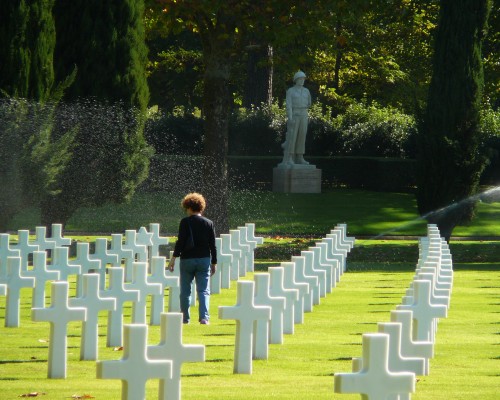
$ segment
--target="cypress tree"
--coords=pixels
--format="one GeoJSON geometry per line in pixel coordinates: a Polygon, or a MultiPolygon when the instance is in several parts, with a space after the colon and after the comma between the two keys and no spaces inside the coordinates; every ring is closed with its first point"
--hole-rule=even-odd
{"type": "Polygon", "coordinates": [[[441,0],[441,5],[438,26],[436,34],[432,76],[426,110],[419,134],[419,165],[417,199],[419,211],[431,223],[437,223],[444,237],[449,238],[454,227],[472,216],[475,204],[471,197],[478,189],[479,179],[486,162],[480,148],[481,139],[478,130],[483,87],[484,83],[481,50],[481,44],[486,32],[488,14],[491,7],[491,0],[441,0]]]}
{"type": "Polygon", "coordinates": [[[56,0],[55,12],[58,38],[55,55],[56,76],[64,77],[76,67],[77,71],[75,82],[64,94],[65,103],[59,107],[59,127],[72,125],[77,127],[77,138],[70,165],[63,180],[62,192],[47,201],[42,208],[42,222],[47,223],[57,220],[64,223],[80,205],[98,205],[108,201],[121,202],[129,199],[137,187],[147,176],[151,152],[144,138],[144,117],[149,97],[145,68],[147,60],[147,52],[143,22],[144,0],[115,0],[111,1],[89,0],[78,0],[72,1],[56,0]]]}
{"type": "Polygon", "coordinates": [[[54,107],[55,93],[63,90],[66,83],[54,86],[53,56],[55,45],[55,27],[52,11],[55,0],[41,0],[28,2],[24,0],[4,0],[0,6],[0,91],[3,98],[0,103],[0,140],[2,144],[0,152],[0,185],[3,189],[0,193],[0,229],[5,229],[13,215],[26,204],[39,205],[47,196],[51,196],[59,191],[59,180],[70,156],[72,133],[62,132],[56,137],[53,132],[54,107]]]}

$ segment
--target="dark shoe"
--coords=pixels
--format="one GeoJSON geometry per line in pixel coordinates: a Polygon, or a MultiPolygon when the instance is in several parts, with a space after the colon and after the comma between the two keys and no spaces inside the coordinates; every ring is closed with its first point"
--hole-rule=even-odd
{"type": "Polygon", "coordinates": [[[205,325],[209,325],[209,320],[205,319],[201,319],[203,320],[200,320],[200,324],[205,325]]]}
{"type": "Polygon", "coordinates": [[[183,323],[184,324],[189,324],[189,321],[188,320],[184,320],[183,323]]]}

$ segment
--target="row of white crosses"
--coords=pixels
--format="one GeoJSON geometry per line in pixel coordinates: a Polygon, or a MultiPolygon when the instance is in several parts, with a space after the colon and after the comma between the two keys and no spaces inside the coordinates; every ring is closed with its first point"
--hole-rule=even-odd
{"type": "Polygon", "coordinates": [[[306,251],[302,251],[300,256],[293,256],[291,262],[284,262],[278,267],[269,267],[267,273],[256,273],[253,281],[238,281],[236,306],[219,306],[219,319],[236,320],[236,328],[233,372],[239,374],[252,374],[252,359],[268,359],[268,344],[283,344],[283,334],[294,334],[294,324],[304,323],[304,313],[313,311],[313,306],[320,304],[320,298],[331,292],[345,270],[347,253],[354,247],[354,238],[346,236],[347,227],[344,223],[337,226],[319,242],[306,251]]]}
{"type": "MultiPolygon", "coordinates": [[[[159,254],[159,247],[168,243],[168,238],[159,236],[159,224],[150,224],[150,231],[142,227],[138,232],[130,230],[125,232],[125,243],[121,234],[113,234],[110,247],[106,238],[97,238],[95,244],[95,251],[91,255],[89,243],[76,243],[76,259],[70,259],[70,251],[71,239],[63,237],[61,224],[52,224],[52,237],[47,237],[45,227],[36,227],[35,239],[30,242],[28,230],[19,230],[17,243],[10,244],[10,234],[0,234],[0,295],[4,293],[7,304],[5,318],[5,327],[19,327],[20,290],[24,288],[32,288],[32,308],[45,308],[45,292],[46,282],[55,281],[67,281],[72,275],[76,276],[77,282],[76,296],[81,297],[83,288],[84,276],[92,271],[100,276],[99,285],[99,290],[105,290],[107,267],[118,268],[125,264],[125,282],[132,282],[134,271],[133,264],[138,261],[143,262],[150,262],[152,268],[161,261],[159,254]],[[52,256],[49,264],[47,256],[48,251],[52,256]],[[31,267],[29,259],[33,259],[31,267]]],[[[177,280],[173,277],[162,281],[165,286],[172,285],[178,286],[177,280]]],[[[155,280],[161,280],[157,273],[153,273],[148,279],[152,284],[155,280]]],[[[159,325],[159,315],[161,311],[156,307],[158,311],[153,314],[155,324],[159,325]]],[[[165,259],[163,258],[162,272],[164,265],[165,259]]]]}
{"type": "MultiPolygon", "coordinates": [[[[124,243],[121,235],[113,233],[110,249],[106,238],[96,239],[95,252],[89,255],[89,243],[77,243],[76,259],[70,261],[69,252],[70,239],[62,237],[62,225],[52,225],[52,237],[47,238],[45,227],[36,227],[36,241],[29,243],[29,231],[19,231],[18,242],[10,246],[8,234],[0,235],[0,295],[7,295],[6,326],[19,326],[20,292],[22,288],[33,288],[32,319],[36,321],[46,321],[50,323],[50,333],[48,367],[48,378],[65,378],[67,367],[67,324],[72,321],[82,321],[80,360],[97,360],[98,339],[97,324],[99,311],[108,311],[107,346],[135,346],[138,333],[130,333],[146,329],[147,299],[151,295],[150,325],[161,325],[163,341],[168,341],[170,347],[185,349],[180,345],[182,334],[181,328],[171,328],[178,334],[171,334],[173,339],[163,339],[167,321],[180,316],[172,312],[180,309],[178,297],[179,277],[165,274],[165,257],[159,257],[159,246],[168,243],[168,238],[159,237],[159,224],[151,224],[149,233],[145,228],[135,231],[126,231],[124,243]],[[132,302],[132,324],[123,326],[123,306],[125,302],[132,302]],[[70,297],[68,279],[72,274],[77,276],[76,297],[70,297]],[[51,280],[51,307],[45,308],[45,283],[51,280]],[[170,288],[168,315],[163,313],[165,288],[170,288]],[[52,253],[52,265],[47,265],[47,250],[52,253]],[[33,257],[33,267],[29,267],[29,258],[33,257]],[[108,286],[104,285],[109,272],[108,286]]],[[[230,261],[236,261],[238,276],[253,270],[253,249],[263,242],[263,238],[255,237],[255,225],[249,223],[231,232],[227,239],[231,250],[230,261]]],[[[122,376],[123,386],[122,397],[130,399],[143,398],[138,393],[145,388],[139,375],[134,374],[135,364],[128,365],[125,361],[131,355],[128,349],[122,361],[104,367],[99,364],[97,377],[112,378],[122,376]],[[109,372],[115,368],[119,369],[115,373],[109,372]]],[[[173,372],[164,375],[160,382],[159,398],[180,399],[180,357],[171,368],[173,372]]],[[[165,351],[153,350],[149,358],[145,356],[144,363],[160,357],[165,351]]],[[[158,377],[145,366],[144,370],[149,379],[158,377]]],[[[194,357],[193,361],[204,361],[204,346],[203,357],[194,357]]],[[[218,249],[225,262],[230,259],[218,249]]],[[[232,263],[227,263],[226,268],[232,269],[232,263]]],[[[143,345],[140,355],[146,351],[143,345]]]]}
{"type": "Polygon", "coordinates": [[[352,373],[336,373],[334,377],[334,392],[339,393],[360,393],[364,399],[371,400],[403,400],[410,399],[410,394],[415,391],[415,375],[429,375],[429,359],[434,356],[434,346],[438,320],[447,316],[453,280],[452,260],[448,245],[440,235],[438,228],[434,225],[427,225],[427,237],[419,238],[419,257],[414,278],[400,304],[390,314],[390,322],[378,324],[378,333],[364,334],[362,340],[362,358],[353,358],[352,373]]]}

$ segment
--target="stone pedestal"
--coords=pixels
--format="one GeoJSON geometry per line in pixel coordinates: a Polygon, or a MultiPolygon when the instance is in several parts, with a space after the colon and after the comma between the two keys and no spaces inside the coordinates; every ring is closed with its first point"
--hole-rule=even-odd
{"type": "Polygon", "coordinates": [[[314,165],[296,165],[284,167],[280,166],[273,168],[273,192],[296,193],[321,193],[321,170],[316,168],[314,165]]]}

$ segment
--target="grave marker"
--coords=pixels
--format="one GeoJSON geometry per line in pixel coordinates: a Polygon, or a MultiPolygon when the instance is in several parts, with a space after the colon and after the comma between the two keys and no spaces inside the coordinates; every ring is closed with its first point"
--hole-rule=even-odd
{"type": "Polygon", "coordinates": [[[378,323],[378,332],[388,334],[389,336],[389,351],[388,366],[390,371],[397,372],[401,372],[405,371],[414,373],[417,375],[424,375],[425,371],[425,362],[424,358],[418,357],[411,357],[403,356],[401,351],[402,325],[401,323],[389,322],[378,323]]]}
{"type": "Polygon", "coordinates": [[[254,304],[254,282],[250,281],[238,281],[237,296],[237,302],[235,306],[219,306],[219,319],[232,319],[236,320],[236,332],[234,358],[234,373],[251,374],[252,370],[253,339],[255,322],[259,320],[269,320],[271,316],[271,308],[267,306],[258,306],[254,304]]]}
{"type": "Polygon", "coordinates": [[[314,269],[319,270],[324,270],[326,273],[326,293],[332,293],[332,287],[335,285],[336,277],[335,269],[333,265],[324,263],[321,260],[321,248],[314,246],[312,246],[307,249],[315,254],[313,260],[314,269]]]}
{"type": "Polygon", "coordinates": [[[294,305],[294,323],[296,324],[303,323],[304,319],[304,313],[307,307],[307,311],[312,311],[312,300],[311,293],[309,289],[309,285],[306,283],[299,283],[295,281],[295,264],[292,262],[283,262],[279,265],[283,268],[283,284],[284,288],[289,289],[294,289],[298,290],[299,295],[297,300],[294,305]]]}
{"type": "Polygon", "coordinates": [[[226,288],[226,289],[230,288],[230,284],[231,266],[233,262],[233,255],[229,253],[224,253],[222,249],[222,239],[218,237],[216,239],[216,243],[218,266],[218,272],[215,273],[220,276],[215,278],[215,283],[213,286],[211,283],[211,293],[220,293],[220,290],[221,289],[226,288]],[[220,288],[218,284],[218,283],[220,280],[220,288]],[[219,290],[218,292],[213,290],[214,289],[219,290]]]}
{"type": "Polygon", "coordinates": [[[115,310],[108,313],[107,335],[107,347],[122,346],[123,314],[124,302],[130,302],[135,303],[139,301],[140,295],[140,291],[126,288],[124,281],[124,269],[121,267],[111,267],[109,270],[109,287],[105,290],[101,290],[100,295],[104,298],[114,298],[116,301],[116,306],[115,310]]]}
{"type": "MultiPolygon", "coordinates": [[[[83,285],[81,277],[85,274],[92,272],[101,270],[101,261],[96,259],[92,259],[89,254],[89,243],[85,242],[78,242],[76,245],[76,258],[72,262],[72,264],[80,265],[80,273],[77,280],[76,292],[76,296],[79,297],[82,295],[83,285]]],[[[105,273],[104,278],[105,280],[105,273]]]]}
{"type": "Polygon", "coordinates": [[[44,251],[33,251],[33,269],[22,272],[24,276],[34,278],[35,280],[35,285],[33,289],[32,304],[32,308],[45,308],[45,294],[46,282],[58,280],[60,279],[60,275],[59,271],[52,271],[47,269],[47,253],[44,251]]]}
{"type": "Polygon", "coordinates": [[[265,348],[258,342],[265,339],[259,334],[264,328],[268,330],[268,344],[283,344],[283,318],[286,300],[284,297],[274,297],[269,294],[270,280],[270,273],[259,273],[254,275],[255,287],[255,294],[254,301],[256,305],[263,306],[267,306],[271,307],[271,317],[270,321],[260,320],[257,321],[256,336],[254,342],[260,348],[265,348]]]}
{"type": "Polygon", "coordinates": [[[95,243],[94,253],[89,255],[90,260],[99,260],[101,264],[98,272],[100,276],[100,289],[104,290],[106,286],[106,274],[108,266],[113,267],[121,267],[121,261],[117,254],[112,254],[108,249],[108,239],[104,238],[96,238],[95,243]]]}
{"type": "Polygon", "coordinates": [[[409,305],[398,305],[396,310],[409,310],[413,312],[414,332],[412,337],[416,340],[434,342],[434,319],[447,316],[447,308],[443,305],[435,305],[431,303],[431,282],[424,280],[413,280],[413,286],[414,290],[413,303],[409,305]]]}
{"type": "Polygon", "coordinates": [[[230,254],[234,257],[230,266],[230,280],[235,281],[239,280],[239,272],[241,268],[244,268],[243,260],[243,256],[242,251],[234,247],[231,242],[231,234],[220,234],[221,242],[221,251],[225,254],[230,254]],[[243,267],[239,267],[242,263],[243,267]]]}
{"type": "Polygon", "coordinates": [[[284,271],[282,267],[269,267],[268,271],[270,275],[270,281],[269,292],[272,297],[283,297],[286,299],[283,317],[283,332],[286,334],[294,334],[294,322],[295,310],[294,312],[295,304],[299,298],[299,291],[296,289],[286,289],[284,286],[284,271]]]}
{"type": "Polygon", "coordinates": [[[82,294],[78,297],[69,299],[70,306],[77,307],[82,307],[86,309],[86,318],[82,323],[80,351],[80,360],[96,360],[98,352],[98,317],[100,311],[116,311],[116,299],[112,298],[101,297],[99,291],[99,275],[95,274],[82,274],[82,294]]]}
{"type": "Polygon", "coordinates": [[[57,245],[56,241],[46,237],[46,227],[44,226],[39,226],[35,227],[35,240],[32,244],[37,245],[40,251],[54,250],[57,246],[57,245]]]}
{"type": "MultiPolygon", "coordinates": [[[[312,305],[317,305],[321,304],[320,303],[320,295],[319,280],[317,276],[307,275],[305,271],[305,256],[292,256],[291,260],[296,264],[294,269],[295,273],[295,280],[298,282],[308,283],[310,291],[312,300],[312,305]]],[[[312,306],[311,307],[312,312],[312,306]]]]}
{"type": "Polygon", "coordinates": [[[86,309],[82,307],[76,308],[70,307],[68,297],[69,283],[66,281],[51,282],[51,306],[48,308],[32,308],[31,313],[32,321],[45,321],[50,323],[49,355],[48,358],[48,378],[66,378],[67,362],[67,326],[70,321],[84,321],[86,318],[86,309]]]}
{"type": "Polygon", "coordinates": [[[148,295],[155,296],[163,296],[161,284],[157,283],[149,283],[147,277],[147,268],[148,264],[145,262],[135,262],[133,265],[133,269],[132,282],[124,284],[127,289],[138,290],[140,293],[139,300],[133,303],[132,314],[132,322],[135,324],[145,324],[147,315],[147,299],[148,295]]]}
{"type": "Polygon", "coordinates": [[[150,325],[160,325],[160,319],[161,315],[164,311],[164,292],[166,288],[179,287],[179,277],[173,276],[167,276],[165,268],[166,262],[166,257],[151,257],[151,275],[147,277],[148,283],[155,283],[161,285],[161,291],[162,295],[158,296],[153,296],[152,298],[150,314],[150,325]]]}
{"type": "Polygon", "coordinates": [[[0,234],[0,284],[7,275],[7,259],[10,257],[20,257],[20,250],[15,250],[10,248],[10,234],[0,234]]]}
{"type": "Polygon", "coordinates": [[[150,256],[153,257],[159,256],[160,254],[159,250],[160,246],[169,244],[169,238],[160,236],[160,224],[156,223],[150,223],[149,228],[150,226],[150,231],[152,234],[152,244],[150,248],[150,256]]]}
{"type": "Polygon", "coordinates": [[[363,335],[362,355],[362,369],[353,373],[335,373],[334,378],[334,393],[360,393],[364,399],[371,400],[386,400],[391,396],[412,393],[415,391],[415,374],[410,372],[394,372],[390,371],[388,366],[389,348],[389,336],[386,334],[375,333],[363,335]]]}
{"type": "Polygon", "coordinates": [[[7,286],[5,317],[5,327],[20,327],[20,299],[21,289],[26,288],[35,288],[35,279],[30,277],[24,277],[21,273],[21,257],[7,257],[7,276],[2,280],[7,286]]]}
{"type": "Polygon", "coordinates": [[[70,275],[80,275],[81,271],[81,266],[69,262],[69,247],[56,247],[52,252],[53,257],[50,265],[48,266],[50,270],[55,270],[59,272],[60,280],[68,281],[70,275]]]}
{"type": "Polygon", "coordinates": [[[121,266],[123,259],[125,270],[125,281],[130,282],[132,277],[133,269],[132,265],[134,261],[134,252],[130,249],[124,248],[123,243],[123,236],[120,234],[111,234],[111,244],[109,252],[111,254],[117,255],[121,266]]]}
{"type": "Polygon", "coordinates": [[[172,378],[172,361],[166,360],[152,360],[147,357],[147,341],[148,329],[147,325],[141,324],[124,325],[124,336],[123,357],[119,360],[115,360],[97,361],[96,377],[99,379],[118,379],[122,381],[122,400],[141,400],[146,399],[146,382],[151,379],[158,379],[163,380],[172,378]]]}
{"type": "Polygon", "coordinates": [[[240,250],[242,256],[241,261],[239,264],[239,277],[244,277],[248,271],[253,270],[253,266],[249,266],[250,260],[249,256],[250,250],[250,246],[242,243],[240,236],[240,231],[236,229],[232,229],[230,232],[231,242],[231,246],[233,249],[240,250]]]}
{"type": "Polygon", "coordinates": [[[304,257],[304,270],[307,275],[314,276],[318,278],[318,282],[320,297],[326,297],[326,284],[327,280],[326,275],[326,270],[316,270],[314,267],[314,252],[310,251],[301,251],[301,256],[304,257]]]}
{"type": "Polygon", "coordinates": [[[182,313],[161,313],[161,338],[158,345],[147,347],[147,355],[149,359],[156,360],[168,360],[172,362],[172,377],[160,380],[159,395],[159,399],[166,400],[181,400],[181,368],[183,363],[188,362],[205,362],[205,345],[187,345],[182,343],[182,313]]]}
{"type": "Polygon", "coordinates": [[[12,249],[18,250],[21,258],[21,271],[27,271],[28,267],[30,256],[33,252],[39,250],[38,246],[30,243],[29,236],[29,230],[18,230],[18,240],[17,244],[12,244],[12,249]]]}
{"type": "Polygon", "coordinates": [[[419,341],[413,340],[413,333],[412,320],[413,316],[412,311],[398,310],[392,310],[390,316],[391,322],[397,322],[401,323],[401,355],[408,357],[419,357],[424,358],[425,362],[424,369],[424,375],[429,375],[429,359],[434,356],[434,344],[429,341],[419,341]]]}

